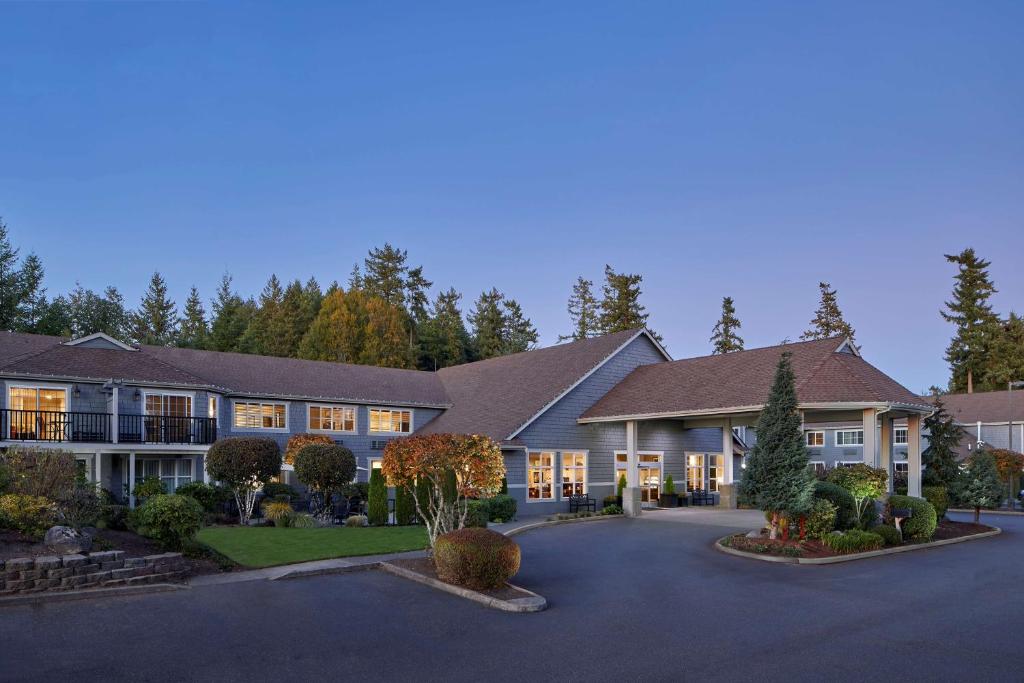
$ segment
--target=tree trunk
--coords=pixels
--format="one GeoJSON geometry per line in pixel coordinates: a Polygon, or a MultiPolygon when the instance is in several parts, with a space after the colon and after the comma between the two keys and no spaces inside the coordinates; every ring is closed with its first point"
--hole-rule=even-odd
{"type": "Polygon", "coordinates": [[[967,374],[967,393],[972,395],[973,391],[973,375],[972,370],[968,367],[967,374]]]}
{"type": "Polygon", "coordinates": [[[976,523],[980,523],[980,512],[981,508],[977,505],[975,508],[974,518],[974,522],[976,523]]]}
{"type": "Polygon", "coordinates": [[[778,512],[773,512],[771,517],[769,531],[769,539],[774,540],[777,538],[778,528],[778,512]]]}

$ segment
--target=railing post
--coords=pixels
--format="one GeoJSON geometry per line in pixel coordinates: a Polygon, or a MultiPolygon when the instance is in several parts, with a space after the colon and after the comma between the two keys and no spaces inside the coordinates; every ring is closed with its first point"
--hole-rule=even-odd
{"type": "Polygon", "coordinates": [[[115,385],[112,390],[112,409],[110,419],[110,431],[111,442],[115,444],[119,443],[119,388],[115,385]]]}

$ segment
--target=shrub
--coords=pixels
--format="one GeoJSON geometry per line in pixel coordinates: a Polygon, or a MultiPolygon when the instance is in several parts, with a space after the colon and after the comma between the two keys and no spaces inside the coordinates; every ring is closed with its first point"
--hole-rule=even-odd
{"type": "Polygon", "coordinates": [[[128,527],[128,515],[129,509],[127,506],[116,504],[107,504],[102,507],[101,514],[96,526],[103,528],[118,530],[126,530],[128,527]]]}
{"type": "Polygon", "coordinates": [[[398,484],[395,488],[395,524],[400,525],[409,525],[416,523],[416,518],[415,500],[412,493],[407,485],[398,484]]]}
{"type": "Polygon", "coordinates": [[[886,546],[893,546],[900,545],[903,540],[901,533],[893,526],[886,524],[880,524],[870,529],[870,532],[876,534],[882,538],[886,546]]]}
{"type": "Polygon", "coordinates": [[[214,479],[223,483],[232,490],[239,511],[240,523],[246,524],[252,514],[256,491],[266,482],[281,473],[281,453],[277,442],[270,438],[262,437],[230,437],[217,440],[206,453],[206,465],[208,474],[214,479]]]}
{"type": "Polygon", "coordinates": [[[488,510],[488,521],[493,522],[507,522],[512,520],[516,517],[517,511],[517,502],[515,498],[506,494],[499,494],[487,500],[488,510]]]}
{"type": "Polygon", "coordinates": [[[343,487],[342,492],[346,497],[357,497],[363,500],[368,500],[369,482],[353,482],[343,487]]]}
{"type": "Polygon", "coordinates": [[[962,470],[956,484],[956,498],[964,505],[975,509],[974,522],[979,522],[981,508],[994,508],[999,505],[1005,493],[1003,483],[999,477],[996,461],[991,452],[980,448],[968,459],[966,468],[962,470]]]}
{"type": "Polygon", "coordinates": [[[218,486],[214,486],[201,482],[194,482],[177,487],[176,494],[189,496],[195,499],[206,512],[212,512],[216,510],[218,505],[230,499],[231,495],[230,491],[218,486]]]}
{"type": "Polygon", "coordinates": [[[877,534],[857,529],[853,529],[846,532],[833,532],[825,536],[821,541],[834,551],[842,554],[867,551],[880,549],[884,543],[883,538],[877,534]]]}
{"type": "Polygon", "coordinates": [[[434,561],[438,576],[441,580],[476,590],[482,590],[501,587],[519,571],[521,556],[519,546],[509,538],[491,530],[475,528],[464,528],[438,536],[434,549],[434,561]]]}
{"type": "Polygon", "coordinates": [[[855,501],[857,520],[862,520],[866,510],[871,506],[871,501],[885,493],[888,476],[887,470],[872,467],[863,463],[859,463],[849,467],[837,467],[828,474],[828,481],[838,485],[847,490],[853,497],[855,501]]]}
{"type": "Polygon", "coordinates": [[[30,448],[15,446],[9,448],[0,457],[4,464],[9,480],[8,489],[11,493],[37,497],[45,497],[52,501],[62,501],[72,497],[78,477],[78,464],[72,452],[59,450],[30,448]]]}
{"type": "Polygon", "coordinates": [[[73,492],[69,498],[58,503],[59,513],[64,523],[77,529],[87,526],[95,526],[100,518],[104,507],[96,485],[88,483],[81,483],[76,485],[73,492]]]}
{"type": "Polygon", "coordinates": [[[925,541],[931,538],[937,526],[936,510],[926,499],[908,496],[892,495],[889,499],[885,516],[885,523],[892,522],[891,510],[895,508],[909,508],[912,512],[912,517],[902,520],[901,525],[904,538],[908,540],[925,541]]]}
{"type": "MultiPolygon", "coordinates": [[[[504,495],[508,495],[508,485],[506,477],[501,477],[501,485],[499,490],[499,494],[504,495]]],[[[0,488],[0,491],[2,491],[2,488],[0,488]]]]}
{"type": "Polygon", "coordinates": [[[299,433],[293,435],[288,439],[283,457],[283,461],[288,464],[294,464],[294,458],[303,448],[309,445],[335,445],[335,441],[325,434],[319,434],[299,433]]]}
{"type": "Polygon", "coordinates": [[[48,529],[57,523],[57,509],[55,504],[45,497],[22,494],[5,494],[0,496],[0,527],[12,529],[34,539],[42,539],[48,529]]]}
{"type": "Polygon", "coordinates": [[[837,513],[837,507],[829,500],[822,498],[815,499],[807,516],[806,525],[806,534],[809,538],[816,539],[820,539],[832,532],[835,528],[837,513]]]}
{"type": "Polygon", "coordinates": [[[360,515],[355,515],[345,518],[345,527],[364,527],[368,526],[368,521],[366,516],[360,515]]]}
{"type": "Polygon", "coordinates": [[[856,524],[858,518],[856,505],[853,497],[847,490],[836,484],[825,481],[819,481],[815,483],[814,498],[827,500],[837,507],[836,518],[836,528],[841,530],[850,528],[856,524]]]}
{"type": "Polygon", "coordinates": [[[2,456],[0,456],[0,494],[6,493],[11,486],[12,482],[12,476],[10,470],[2,456]]]}
{"type": "Polygon", "coordinates": [[[464,527],[486,528],[489,518],[489,507],[486,501],[470,499],[465,502],[467,508],[464,527]]]}
{"type": "Polygon", "coordinates": [[[671,474],[669,474],[664,483],[663,493],[666,495],[671,495],[675,494],[674,480],[671,474]]]}
{"type": "Polygon", "coordinates": [[[368,505],[368,515],[369,523],[374,526],[385,526],[388,522],[388,509],[387,486],[383,475],[380,469],[371,469],[368,505]]]}
{"type": "Polygon", "coordinates": [[[294,512],[289,503],[281,501],[274,501],[267,504],[263,507],[263,513],[266,518],[271,521],[278,527],[287,527],[291,525],[292,519],[294,512]]]}
{"type": "Polygon", "coordinates": [[[313,516],[306,514],[294,514],[290,521],[290,526],[296,528],[312,528],[317,526],[317,522],[313,516]]]}
{"type": "Polygon", "coordinates": [[[608,496],[604,497],[602,503],[603,507],[605,507],[618,504],[618,500],[617,496],[613,495],[608,496]]]}
{"type": "Polygon", "coordinates": [[[140,482],[133,487],[132,494],[138,499],[147,499],[153,496],[167,493],[165,484],[157,477],[153,476],[147,476],[140,482]]]}
{"type": "Polygon", "coordinates": [[[156,540],[167,549],[178,550],[182,548],[184,542],[192,538],[201,526],[203,515],[202,508],[196,500],[188,496],[159,494],[151,497],[136,511],[135,520],[141,533],[156,540]]]}
{"type": "Polygon", "coordinates": [[[331,443],[330,445],[314,443],[303,447],[294,457],[295,474],[301,482],[310,488],[320,501],[320,509],[313,511],[316,516],[325,520],[333,514],[333,508],[330,502],[333,493],[340,491],[354,479],[356,474],[356,461],[352,451],[345,447],[331,443]]]}
{"type": "Polygon", "coordinates": [[[930,503],[934,507],[937,520],[943,519],[949,506],[949,497],[948,492],[945,486],[924,486],[922,489],[922,497],[930,503]]]}
{"type": "Polygon", "coordinates": [[[277,482],[269,482],[263,485],[262,490],[265,496],[272,499],[282,495],[286,496],[290,499],[298,499],[299,495],[295,488],[285,483],[277,482]]]}
{"type": "Polygon", "coordinates": [[[622,507],[616,504],[611,505],[607,505],[601,510],[599,514],[604,515],[614,515],[623,514],[623,510],[622,507]]]}
{"type": "Polygon", "coordinates": [[[624,489],[627,487],[627,480],[625,474],[621,474],[619,478],[617,483],[616,490],[616,495],[622,498],[624,489]]]}

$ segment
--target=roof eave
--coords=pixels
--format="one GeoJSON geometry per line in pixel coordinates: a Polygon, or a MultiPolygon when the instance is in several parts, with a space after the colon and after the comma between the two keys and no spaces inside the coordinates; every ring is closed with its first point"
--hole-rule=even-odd
{"type": "MultiPolygon", "coordinates": [[[[682,411],[670,411],[654,413],[585,417],[578,418],[577,423],[581,424],[660,419],[671,419],[722,416],[742,413],[759,412],[764,408],[764,404],[682,411]]],[[[809,410],[859,410],[871,408],[882,409],[894,409],[931,414],[932,408],[916,404],[880,401],[847,402],[806,402],[798,403],[798,409],[809,410]]]]}

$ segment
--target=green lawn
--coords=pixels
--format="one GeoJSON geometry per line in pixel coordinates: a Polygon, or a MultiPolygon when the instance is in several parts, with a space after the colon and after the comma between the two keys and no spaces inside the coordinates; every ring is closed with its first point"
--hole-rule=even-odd
{"type": "Polygon", "coordinates": [[[424,549],[428,546],[426,530],[420,526],[345,528],[311,528],[307,529],[264,527],[225,527],[206,527],[196,535],[199,541],[245,567],[264,567],[323,559],[389,553],[424,549]]]}

